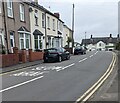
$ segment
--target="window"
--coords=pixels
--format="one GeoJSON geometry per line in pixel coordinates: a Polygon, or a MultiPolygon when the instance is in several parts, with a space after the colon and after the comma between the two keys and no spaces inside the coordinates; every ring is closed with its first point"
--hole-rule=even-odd
{"type": "Polygon", "coordinates": [[[27,49],[25,48],[29,49],[30,47],[30,35],[25,33],[20,33],[20,49],[27,49]]]}
{"type": "Polygon", "coordinates": [[[55,19],[53,19],[53,30],[55,30],[55,19]]]}
{"type": "Polygon", "coordinates": [[[2,13],[2,1],[0,1],[0,13],[2,13]]]}
{"type": "Polygon", "coordinates": [[[48,37],[48,47],[51,48],[51,37],[48,37]]]}
{"type": "Polygon", "coordinates": [[[39,35],[34,35],[34,39],[35,49],[37,50],[38,49],[42,49],[42,43],[41,36],[39,35]]]}
{"type": "Polygon", "coordinates": [[[35,10],[35,16],[34,14],[35,18],[35,25],[38,26],[38,12],[39,11],[35,10]]]}
{"type": "Polygon", "coordinates": [[[7,9],[8,17],[13,17],[13,7],[12,0],[7,0],[7,9]]]}
{"type": "Polygon", "coordinates": [[[47,24],[48,22],[47,26],[50,30],[50,17],[47,17],[47,24]]]}
{"type": "Polygon", "coordinates": [[[2,39],[2,35],[0,35],[0,44],[3,44],[2,39]]]}
{"type": "Polygon", "coordinates": [[[45,25],[45,15],[46,14],[42,13],[42,26],[44,29],[45,25]]]}
{"type": "Polygon", "coordinates": [[[22,4],[20,4],[20,20],[23,21],[24,21],[25,18],[24,13],[25,15],[24,10],[24,5],[22,4]]]}

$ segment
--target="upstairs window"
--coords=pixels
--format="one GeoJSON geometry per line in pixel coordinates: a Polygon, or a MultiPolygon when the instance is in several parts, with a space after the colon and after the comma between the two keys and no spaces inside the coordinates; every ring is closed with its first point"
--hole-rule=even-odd
{"type": "Polygon", "coordinates": [[[25,15],[24,10],[24,5],[22,4],[20,4],[20,19],[21,21],[25,21],[25,16],[24,13],[25,15]]]}
{"type": "Polygon", "coordinates": [[[12,0],[7,0],[7,9],[8,17],[12,17],[13,19],[13,7],[12,0]]]}
{"type": "Polygon", "coordinates": [[[55,19],[53,19],[53,30],[55,30],[55,19]]]}
{"type": "Polygon", "coordinates": [[[45,15],[46,14],[42,13],[42,26],[44,29],[45,25],[45,15]]]}
{"type": "Polygon", "coordinates": [[[38,12],[39,11],[35,10],[35,16],[34,14],[35,18],[35,25],[38,26],[38,12]]]}
{"type": "Polygon", "coordinates": [[[50,17],[47,17],[47,24],[48,22],[47,26],[49,30],[50,28],[50,17]]]}
{"type": "Polygon", "coordinates": [[[0,1],[0,13],[2,13],[2,1],[0,1]]]}

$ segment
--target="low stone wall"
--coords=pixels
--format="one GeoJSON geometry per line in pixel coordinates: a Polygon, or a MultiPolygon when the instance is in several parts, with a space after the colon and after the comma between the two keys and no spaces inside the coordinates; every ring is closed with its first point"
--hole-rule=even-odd
{"type": "Polygon", "coordinates": [[[5,67],[17,64],[19,63],[19,56],[15,54],[4,54],[0,55],[0,67],[3,67],[1,68],[5,67]]]}
{"type": "Polygon", "coordinates": [[[44,52],[32,52],[32,50],[29,50],[29,60],[30,62],[38,60],[43,60],[43,56],[44,52]]]}

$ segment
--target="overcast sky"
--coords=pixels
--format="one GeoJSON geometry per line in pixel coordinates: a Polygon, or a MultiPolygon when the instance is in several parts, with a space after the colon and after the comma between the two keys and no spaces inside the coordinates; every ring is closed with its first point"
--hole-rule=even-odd
{"type": "Polygon", "coordinates": [[[103,37],[109,36],[110,32],[114,37],[118,34],[118,1],[120,0],[58,0],[38,0],[40,5],[44,6],[44,7],[49,9],[50,11],[54,13],[55,12],[59,12],[61,20],[63,20],[68,27],[72,28],[72,5],[74,2],[75,6],[75,24],[74,31],[75,29],[74,36],[76,42],[81,42],[81,40],[85,38],[85,31],[86,33],[87,38],[90,38],[91,33],[93,36],[94,37],[103,37]]]}

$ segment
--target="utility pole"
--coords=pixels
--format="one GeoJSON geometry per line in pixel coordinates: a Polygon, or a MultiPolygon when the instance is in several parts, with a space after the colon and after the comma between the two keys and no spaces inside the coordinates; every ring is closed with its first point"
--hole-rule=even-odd
{"type": "Polygon", "coordinates": [[[88,32],[85,32],[85,44],[84,44],[86,47],[86,33],[88,32]]]}
{"type": "Polygon", "coordinates": [[[72,18],[72,51],[73,53],[74,41],[74,11],[75,5],[73,3],[73,7],[72,18]]]}

